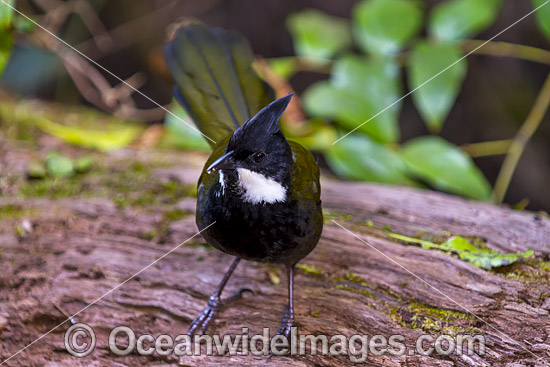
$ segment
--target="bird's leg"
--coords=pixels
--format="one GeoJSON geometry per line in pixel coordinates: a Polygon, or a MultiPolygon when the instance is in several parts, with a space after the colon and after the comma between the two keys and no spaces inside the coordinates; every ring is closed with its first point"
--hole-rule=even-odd
{"type": "Polygon", "coordinates": [[[201,333],[203,333],[212,319],[221,308],[229,303],[241,298],[243,293],[248,291],[252,293],[252,290],[245,288],[236,292],[225,300],[220,299],[222,292],[226,284],[240,261],[240,257],[236,257],[225,274],[223,278],[209,299],[207,306],[195,319],[191,324],[187,334],[190,336],[194,334],[199,327],[201,333]]]}
{"type": "Polygon", "coordinates": [[[292,266],[288,266],[288,303],[286,307],[280,327],[276,335],[284,335],[290,343],[290,339],[291,329],[294,325],[294,320],[293,297],[293,285],[294,269],[294,265],[290,265],[292,266]]]}

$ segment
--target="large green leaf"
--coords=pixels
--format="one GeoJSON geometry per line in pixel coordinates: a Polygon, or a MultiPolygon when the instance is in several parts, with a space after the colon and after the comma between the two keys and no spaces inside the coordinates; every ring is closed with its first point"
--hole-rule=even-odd
{"type": "Polygon", "coordinates": [[[301,12],[293,14],[288,17],[287,25],[293,38],[295,51],[298,55],[316,59],[324,59],[329,58],[339,51],[347,48],[352,44],[350,25],[346,19],[335,17],[314,9],[307,9],[301,12]]]}
{"type": "Polygon", "coordinates": [[[401,88],[399,76],[399,68],[391,60],[371,59],[351,55],[342,58],[336,63],[330,81],[317,82],[305,92],[303,98],[305,108],[311,115],[333,119],[349,130],[364,124],[358,129],[378,141],[385,142],[394,142],[399,139],[398,118],[400,103],[396,104],[367,123],[363,124],[397,100],[401,94],[401,88]]]}
{"type": "Polygon", "coordinates": [[[465,60],[461,60],[462,54],[458,45],[447,43],[435,43],[421,42],[413,50],[409,63],[409,81],[411,90],[418,89],[414,91],[412,97],[428,127],[432,131],[438,131],[441,127],[456,99],[467,71],[467,64],[465,60]]]}
{"type": "Polygon", "coordinates": [[[536,11],[535,16],[539,26],[544,35],[550,40],[550,3],[547,2],[547,0],[531,0],[535,8],[541,7],[536,11]]]}
{"type": "Polygon", "coordinates": [[[140,125],[128,123],[124,125],[112,126],[107,130],[97,130],[85,129],[78,127],[58,124],[45,118],[40,118],[37,121],[37,126],[45,132],[71,144],[85,147],[97,149],[101,151],[109,151],[122,148],[130,144],[143,129],[140,125]]]}
{"type": "Polygon", "coordinates": [[[478,199],[489,199],[491,189],[489,184],[481,172],[472,161],[461,149],[439,137],[431,136],[426,136],[414,139],[408,142],[403,146],[402,155],[408,164],[412,174],[427,182],[436,188],[468,197],[478,199]]]}
{"type": "MultiPolygon", "coordinates": [[[[11,33],[0,31],[0,76],[8,62],[12,47],[13,42],[11,33]]],[[[0,7],[2,6],[0,3],[0,7]]]]}
{"type": "Polygon", "coordinates": [[[388,233],[389,236],[405,242],[418,243],[424,248],[439,250],[448,253],[458,255],[463,260],[469,262],[478,267],[489,270],[496,267],[509,265],[517,261],[521,258],[527,258],[533,255],[534,251],[531,249],[521,253],[502,253],[492,250],[483,248],[479,248],[475,246],[469,241],[463,237],[457,236],[450,238],[442,244],[437,244],[430,241],[418,239],[395,233],[388,233]]]}
{"type": "Polygon", "coordinates": [[[3,0],[3,1],[0,5],[0,29],[4,30],[8,30],[12,23],[13,19],[14,12],[12,8],[15,7],[15,0],[3,0]]]}
{"type": "Polygon", "coordinates": [[[367,136],[358,132],[349,136],[342,140],[325,151],[325,157],[331,169],[339,175],[348,179],[379,182],[394,184],[412,184],[412,181],[405,176],[406,165],[398,154],[390,149],[386,146],[375,142],[367,136]]]}
{"type": "Polygon", "coordinates": [[[303,121],[298,124],[285,121],[281,124],[281,128],[285,137],[289,140],[295,141],[304,147],[310,150],[324,150],[330,148],[338,136],[335,126],[320,118],[315,118],[303,121]]]}
{"type": "Polygon", "coordinates": [[[393,54],[400,50],[406,43],[410,39],[421,29],[423,16],[421,7],[419,1],[409,0],[366,0],[361,2],[353,9],[354,33],[359,44],[365,51],[380,54],[393,54]]]}
{"type": "Polygon", "coordinates": [[[431,15],[429,26],[430,33],[441,40],[454,40],[466,38],[476,34],[482,31],[493,23],[496,18],[501,5],[501,0],[453,0],[440,3],[435,7],[431,15]]]}
{"type": "Polygon", "coordinates": [[[0,3],[0,75],[1,75],[8,61],[13,42],[12,30],[11,30],[13,19],[13,15],[14,11],[10,8],[15,6],[15,0],[6,0],[7,5],[3,3],[0,3]]]}

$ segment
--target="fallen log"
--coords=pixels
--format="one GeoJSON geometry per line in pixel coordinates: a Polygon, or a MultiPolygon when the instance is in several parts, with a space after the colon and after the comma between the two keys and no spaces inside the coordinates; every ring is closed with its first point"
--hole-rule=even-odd
{"type": "MultiPolygon", "coordinates": [[[[322,335],[402,335],[407,352],[403,355],[368,353],[364,366],[543,366],[550,361],[550,289],[550,220],[544,214],[518,211],[425,190],[341,181],[324,177],[322,184],[326,224],[317,249],[303,261],[297,271],[295,309],[299,334],[322,335]],[[392,238],[389,232],[417,238],[444,239],[454,235],[462,235],[489,249],[508,254],[534,249],[534,256],[499,269],[485,270],[450,254],[392,238]],[[416,340],[423,335],[482,335],[485,341],[485,354],[420,355],[416,350],[416,340]]],[[[29,190],[37,183],[20,183],[19,194],[0,197],[0,207],[6,209],[0,219],[0,300],[0,360],[5,360],[36,339],[43,337],[5,363],[9,366],[195,366],[225,366],[232,362],[245,367],[265,363],[266,356],[214,356],[140,355],[135,351],[127,356],[116,356],[108,346],[109,333],[118,325],[128,326],[138,335],[184,334],[193,318],[201,311],[232,258],[211,249],[196,233],[193,192],[182,189],[195,184],[204,156],[164,153],[161,168],[155,167],[155,156],[130,152],[117,154],[101,173],[84,177],[72,194],[40,197],[29,190]],[[78,359],[67,352],[63,339],[71,323],[60,324],[76,312],[75,322],[88,324],[95,332],[97,344],[91,355],[78,359]],[[111,187],[117,194],[109,197],[106,182],[118,176],[141,185],[154,194],[135,197],[134,193],[111,187]],[[147,180],[141,181],[127,173],[135,162],[152,169],[145,172],[147,180]]],[[[284,282],[277,284],[283,275],[275,266],[243,262],[228,283],[226,295],[243,287],[254,291],[223,311],[209,327],[208,334],[235,335],[247,327],[249,335],[260,334],[265,326],[274,334],[284,311],[286,292],[284,282]]],[[[349,356],[311,355],[311,350],[305,356],[275,356],[268,361],[272,366],[329,366],[352,365],[349,356]]]]}

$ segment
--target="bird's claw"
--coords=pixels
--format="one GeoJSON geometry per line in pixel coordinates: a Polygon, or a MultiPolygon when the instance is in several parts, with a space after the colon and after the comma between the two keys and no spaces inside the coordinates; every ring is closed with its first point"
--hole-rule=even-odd
{"type": "MultiPolygon", "coordinates": [[[[291,345],[292,341],[291,340],[291,335],[292,327],[294,327],[294,316],[289,314],[289,310],[288,305],[285,310],[281,324],[276,334],[276,335],[280,335],[285,337],[288,342],[288,345],[291,345]]],[[[273,343],[270,347],[271,352],[268,356],[268,361],[274,355],[273,352],[273,343]]]]}
{"type": "Polygon", "coordinates": [[[235,292],[230,296],[223,300],[217,294],[213,294],[209,299],[207,306],[195,319],[191,324],[187,333],[190,336],[194,335],[196,331],[200,328],[200,334],[203,334],[211,321],[216,314],[224,307],[233,302],[242,298],[243,294],[246,292],[255,293],[250,289],[244,288],[235,292]]]}

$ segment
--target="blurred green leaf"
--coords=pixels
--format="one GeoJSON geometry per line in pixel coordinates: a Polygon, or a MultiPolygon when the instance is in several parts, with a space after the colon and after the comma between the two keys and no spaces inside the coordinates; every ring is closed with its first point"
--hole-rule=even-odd
{"type": "Polygon", "coordinates": [[[48,174],[54,177],[67,177],[73,175],[75,172],[73,163],[71,159],[55,151],[53,151],[48,153],[45,161],[48,174]]]}
{"type": "Polygon", "coordinates": [[[299,126],[292,125],[288,126],[284,123],[281,126],[283,132],[287,139],[292,140],[310,150],[325,150],[332,146],[332,144],[338,137],[334,126],[319,118],[314,118],[312,119],[301,122],[299,126]]]}
{"type": "Polygon", "coordinates": [[[363,124],[398,99],[401,94],[401,87],[399,75],[399,68],[391,60],[377,59],[349,55],[337,61],[333,69],[330,81],[319,82],[310,87],[303,95],[303,100],[305,108],[311,115],[333,119],[346,128],[350,130],[362,125],[358,130],[367,134],[379,142],[396,142],[399,138],[398,117],[400,102],[367,123],[363,124]]]}
{"type": "Polygon", "coordinates": [[[13,11],[9,6],[15,6],[15,0],[7,0],[6,2],[8,5],[0,3],[0,75],[1,75],[8,61],[12,47],[13,43],[12,28],[11,30],[13,19],[13,11]]]}
{"type": "Polygon", "coordinates": [[[465,60],[461,60],[462,54],[458,45],[447,43],[443,44],[422,42],[415,46],[409,61],[409,81],[411,90],[418,88],[412,95],[414,101],[428,127],[432,131],[439,131],[456,99],[467,71],[467,64],[465,60]]]}
{"type": "Polygon", "coordinates": [[[295,57],[280,57],[278,58],[271,58],[266,60],[273,72],[282,78],[287,79],[292,76],[295,72],[295,57]]]}
{"type": "Polygon", "coordinates": [[[531,249],[524,252],[515,254],[509,253],[502,253],[488,249],[482,249],[475,246],[469,241],[462,237],[458,236],[452,237],[443,243],[439,245],[429,241],[421,240],[395,233],[388,233],[389,236],[406,242],[416,243],[420,244],[423,248],[440,250],[446,252],[457,254],[462,260],[467,261],[478,267],[489,270],[495,267],[506,266],[518,261],[521,258],[527,258],[532,256],[534,251],[531,249]]]}
{"type": "Polygon", "coordinates": [[[375,142],[367,136],[361,133],[357,133],[348,136],[337,143],[325,151],[325,157],[331,169],[339,175],[348,179],[379,182],[394,184],[412,184],[411,180],[405,176],[406,166],[399,154],[393,151],[386,146],[375,142]]]}
{"type": "Polygon", "coordinates": [[[403,146],[402,153],[403,158],[405,159],[412,174],[427,182],[436,188],[468,197],[476,199],[489,199],[491,190],[489,183],[470,158],[461,149],[439,137],[431,136],[426,136],[414,139],[408,142],[403,146]]]}
{"type": "MultiPolygon", "coordinates": [[[[0,31],[0,75],[1,75],[9,59],[12,48],[13,42],[11,33],[4,32],[0,31]]],[[[1,8],[1,3],[0,6],[1,8]]]]}
{"type": "Polygon", "coordinates": [[[122,148],[130,144],[142,130],[142,127],[129,123],[124,125],[114,126],[109,130],[92,130],[58,124],[45,118],[42,118],[37,121],[37,125],[45,132],[58,138],[68,143],[89,148],[93,148],[102,151],[109,151],[122,148]]]}
{"type": "Polygon", "coordinates": [[[93,164],[93,159],[90,157],[86,156],[77,159],[73,162],[74,166],[74,170],[78,173],[83,173],[88,172],[91,168],[93,164]]]}
{"type": "Polygon", "coordinates": [[[452,1],[443,2],[436,6],[431,14],[429,27],[430,33],[441,40],[445,41],[463,39],[479,33],[492,24],[496,18],[501,5],[501,0],[450,0],[452,1]]]}
{"type": "Polygon", "coordinates": [[[13,19],[14,12],[12,8],[13,7],[15,7],[15,0],[2,0],[6,3],[0,3],[0,29],[4,30],[8,30],[11,26],[13,19]]]}
{"type": "Polygon", "coordinates": [[[534,8],[542,7],[534,14],[537,20],[539,26],[543,34],[550,40],[550,3],[546,3],[548,1],[546,0],[531,0],[533,4],[534,8]],[[546,5],[542,6],[545,2],[546,5]]]}
{"type": "Polygon", "coordinates": [[[297,55],[303,56],[314,59],[328,59],[339,51],[343,50],[351,46],[352,42],[350,26],[346,19],[328,15],[318,10],[312,9],[306,9],[299,13],[291,14],[288,18],[287,25],[293,38],[294,46],[297,55]]]}
{"type": "Polygon", "coordinates": [[[36,27],[34,23],[30,20],[22,16],[16,16],[13,21],[13,25],[15,29],[19,32],[24,33],[31,33],[35,28],[36,27]]]}
{"type": "Polygon", "coordinates": [[[400,50],[406,43],[410,39],[419,32],[422,26],[423,15],[420,2],[411,0],[365,0],[357,4],[353,10],[354,30],[354,34],[360,46],[368,52],[379,54],[393,54],[400,50]]]}
{"type": "Polygon", "coordinates": [[[163,139],[162,144],[170,147],[174,147],[180,149],[192,150],[211,151],[210,145],[207,142],[197,129],[194,129],[180,120],[182,119],[191,125],[194,125],[187,113],[177,102],[173,102],[171,112],[178,117],[176,117],[171,114],[167,114],[164,121],[164,125],[166,130],[163,139]]]}

